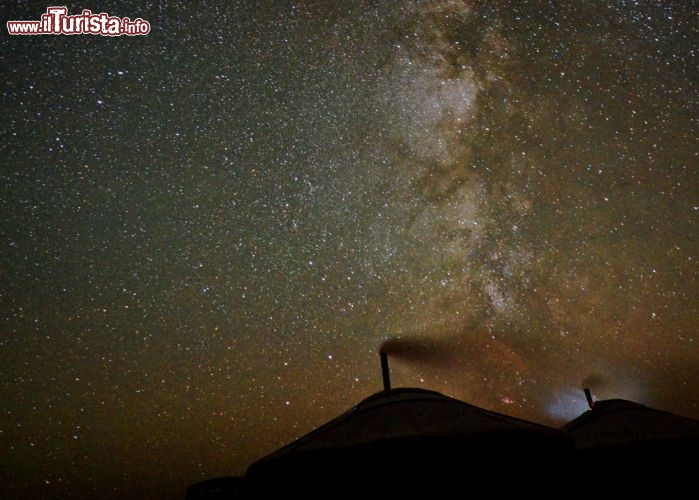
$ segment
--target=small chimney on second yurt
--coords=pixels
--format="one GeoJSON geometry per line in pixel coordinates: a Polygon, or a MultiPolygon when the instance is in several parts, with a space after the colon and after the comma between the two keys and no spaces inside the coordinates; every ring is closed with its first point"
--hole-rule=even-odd
{"type": "Polygon", "coordinates": [[[592,409],[594,404],[593,398],[592,397],[591,392],[589,388],[584,388],[584,392],[586,397],[589,408],[592,409]]]}

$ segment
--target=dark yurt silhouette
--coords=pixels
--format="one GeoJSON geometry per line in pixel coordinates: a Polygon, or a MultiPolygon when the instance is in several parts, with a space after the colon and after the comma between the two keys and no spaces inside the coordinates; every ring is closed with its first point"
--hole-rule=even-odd
{"type": "Polygon", "coordinates": [[[560,471],[573,454],[572,438],[559,430],[477,407],[434,391],[416,388],[390,389],[384,369],[384,390],[368,397],[343,414],[252,464],[245,475],[246,496],[250,498],[277,498],[298,496],[302,498],[373,498],[379,495],[391,498],[507,498],[529,494],[539,498],[558,498],[560,471]]]}
{"type": "MultiPolygon", "coordinates": [[[[593,402],[586,389],[591,408],[561,428],[574,439],[576,449],[575,457],[571,465],[581,480],[585,478],[586,484],[595,485],[595,496],[599,498],[691,498],[699,495],[695,476],[699,471],[699,421],[623,399],[610,399],[593,402]]],[[[591,491],[587,488],[579,488],[574,498],[588,497],[591,491]]]]}

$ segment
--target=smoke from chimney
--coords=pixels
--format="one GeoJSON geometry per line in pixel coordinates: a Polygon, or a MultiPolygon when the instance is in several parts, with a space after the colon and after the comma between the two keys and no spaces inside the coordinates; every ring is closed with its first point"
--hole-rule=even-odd
{"type": "Polygon", "coordinates": [[[381,345],[380,352],[411,362],[415,362],[424,365],[447,367],[454,361],[455,351],[459,347],[455,337],[435,338],[412,336],[405,336],[400,338],[392,338],[387,340],[381,345]]]}

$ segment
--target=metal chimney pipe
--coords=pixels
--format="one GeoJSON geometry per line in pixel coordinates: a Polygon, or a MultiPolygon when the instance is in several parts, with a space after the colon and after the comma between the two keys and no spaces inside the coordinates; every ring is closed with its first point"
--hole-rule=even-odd
{"type": "Polygon", "coordinates": [[[382,373],[384,390],[389,390],[391,389],[389,368],[388,363],[388,356],[386,352],[381,351],[380,354],[382,373]]]}
{"type": "Polygon", "coordinates": [[[592,409],[594,404],[593,398],[592,397],[591,392],[589,388],[584,388],[585,395],[588,403],[589,408],[592,409]]]}

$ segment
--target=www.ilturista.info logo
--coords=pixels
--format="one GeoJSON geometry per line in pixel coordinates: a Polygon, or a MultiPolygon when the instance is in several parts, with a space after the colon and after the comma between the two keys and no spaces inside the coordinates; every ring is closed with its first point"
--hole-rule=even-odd
{"type": "Polygon", "coordinates": [[[41,21],[7,21],[7,28],[10,35],[26,35],[65,34],[69,35],[80,34],[89,34],[109,36],[117,36],[126,35],[130,36],[145,35],[150,32],[150,24],[145,20],[138,18],[132,21],[127,17],[121,18],[110,16],[106,13],[94,14],[89,10],[83,10],[81,14],[75,15],[67,15],[68,8],[64,6],[47,7],[47,12],[41,16],[41,21]]]}

